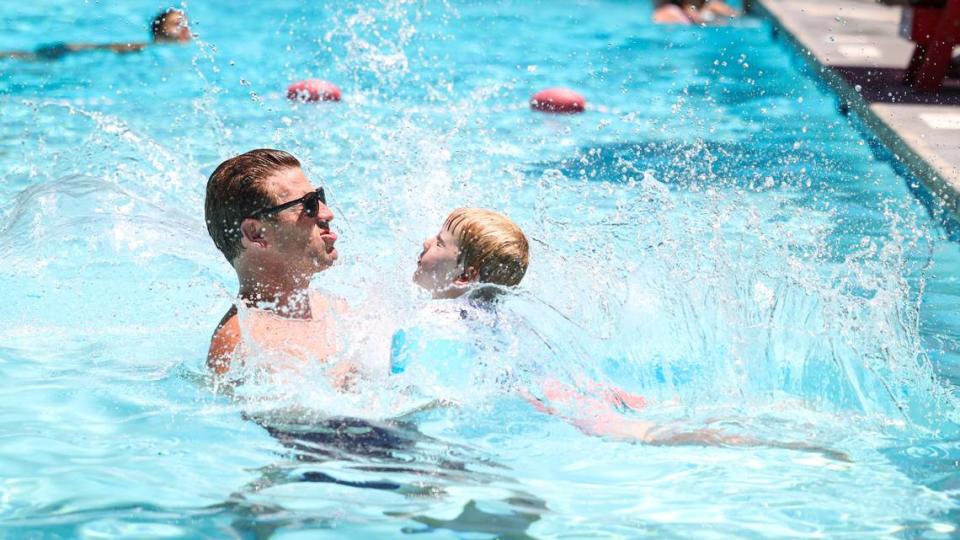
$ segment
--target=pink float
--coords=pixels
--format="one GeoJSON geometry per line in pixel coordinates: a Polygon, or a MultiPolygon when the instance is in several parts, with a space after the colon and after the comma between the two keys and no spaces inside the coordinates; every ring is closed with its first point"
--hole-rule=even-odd
{"type": "Polygon", "coordinates": [[[579,113],[585,111],[585,100],[583,96],[571,90],[563,88],[549,88],[536,93],[530,100],[530,105],[532,109],[544,112],[559,113],[579,113]]]}
{"type": "Polygon", "coordinates": [[[341,91],[337,86],[330,82],[318,79],[309,79],[293,83],[287,87],[287,99],[309,102],[326,101],[340,101],[341,97],[341,91]]]}

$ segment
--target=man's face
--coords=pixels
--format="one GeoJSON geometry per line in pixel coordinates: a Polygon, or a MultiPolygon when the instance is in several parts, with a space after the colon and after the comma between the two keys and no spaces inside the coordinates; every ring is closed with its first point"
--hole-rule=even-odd
{"type": "Polygon", "coordinates": [[[437,235],[424,240],[423,249],[418,259],[417,269],[413,277],[414,282],[421,287],[433,293],[441,293],[452,288],[454,283],[464,270],[458,260],[460,249],[457,239],[444,226],[437,235]]]}
{"type": "MultiPolygon", "coordinates": [[[[290,272],[305,275],[311,275],[330,267],[338,256],[335,244],[337,237],[330,229],[329,223],[334,217],[330,209],[324,203],[319,203],[318,213],[313,217],[308,216],[302,205],[295,205],[261,221],[268,247],[269,256],[275,263],[290,272]]],[[[315,190],[300,168],[290,168],[275,174],[264,180],[264,188],[278,205],[302,197],[315,190]]]]}

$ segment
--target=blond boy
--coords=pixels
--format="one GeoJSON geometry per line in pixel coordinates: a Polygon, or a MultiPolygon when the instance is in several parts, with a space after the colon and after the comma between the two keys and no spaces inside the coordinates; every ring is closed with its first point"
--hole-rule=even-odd
{"type": "MultiPolygon", "coordinates": [[[[483,307],[506,288],[518,285],[526,273],[529,262],[529,244],[522,230],[506,216],[490,210],[477,208],[459,208],[450,213],[437,235],[425,240],[413,281],[431,293],[434,299],[452,299],[466,297],[483,307]]],[[[521,386],[513,388],[539,411],[562,418],[587,434],[618,440],[668,445],[715,445],[748,446],[764,445],[827,453],[831,458],[837,454],[822,448],[801,443],[781,443],[731,435],[710,429],[683,430],[622,416],[623,409],[642,409],[647,405],[644,398],[611,385],[581,378],[576,388],[548,375],[538,382],[537,397],[521,386]]],[[[408,363],[416,357],[431,371],[438,371],[456,380],[453,387],[461,389],[470,382],[462,378],[478,352],[465,340],[453,335],[451,339],[413,335],[401,329],[395,334],[392,346],[391,370],[394,374],[404,372],[408,363]]],[[[472,318],[466,311],[459,311],[459,318],[472,318]]]]}
{"type": "MultiPolygon", "coordinates": [[[[467,297],[477,307],[485,307],[508,288],[517,286],[523,278],[529,264],[529,243],[521,228],[504,215],[487,209],[475,208],[458,208],[450,213],[437,234],[425,240],[413,278],[414,282],[431,293],[434,299],[452,299],[467,297]]],[[[435,370],[457,372],[461,379],[455,385],[466,384],[461,375],[470,372],[468,365],[478,352],[473,346],[471,336],[458,335],[457,325],[449,325],[441,330],[449,335],[425,337],[415,329],[402,329],[395,334],[391,349],[391,371],[400,374],[415,357],[435,370]]],[[[555,379],[541,380],[541,391],[552,403],[561,402],[606,409],[613,407],[643,408],[644,399],[617,388],[586,380],[580,381],[581,385],[589,389],[591,395],[587,396],[555,379]]],[[[479,310],[458,310],[456,319],[483,318],[479,310]]],[[[443,317],[443,313],[434,313],[434,324],[438,317],[443,317]]],[[[454,377],[454,373],[447,373],[446,378],[454,377]]]]}
{"type": "MultiPolygon", "coordinates": [[[[424,241],[412,280],[438,300],[468,299],[477,308],[490,307],[498,294],[508,287],[516,286],[524,276],[529,262],[528,242],[521,229],[507,217],[491,210],[476,208],[459,208],[450,213],[437,233],[424,241]]],[[[481,318],[491,319],[480,309],[464,309],[467,305],[458,302],[436,306],[420,314],[427,319],[397,331],[391,343],[391,372],[403,373],[412,361],[428,373],[438,376],[453,388],[470,383],[465,377],[473,371],[472,365],[479,352],[476,346],[479,338],[477,324],[481,318]],[[465,319],[471,319],[472,323],[463,324],[465,319]]]]}
{"type": "Polygon", "coordinates": [[[458,298],[469,292],[472,298],[491,299],[501,290],[497,287],[512,287],[518,285],[525,274],[529,261],[529,244],[522,230],[506,216],[490,210],[478,208],[459,208],[450,213],[440,230],[436,235],[425,240],[414,277],[414,282],[431,293],[434,299],[445,299],[458,298]],[[496,287],[483,287],[490,284],[496,287]]]}

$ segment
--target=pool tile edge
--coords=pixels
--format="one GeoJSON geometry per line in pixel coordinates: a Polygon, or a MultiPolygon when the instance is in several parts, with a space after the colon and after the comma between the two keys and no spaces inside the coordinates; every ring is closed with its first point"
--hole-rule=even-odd
{"type": "Polygon", "coordinates": [[[816,44],[817,37],[802,27],[794,16],[785,9],[788,0],[758,0],[750,4],[751,12],[771,21],[776,35],[785,39],[807,65],[838,96],[838,107],[845,112],[854,112],[870,131],[924,186],[956,219],[960,219],[960,130],[944,135],[949,141],[936,146],[953,146],[955,156],[945,156],[931,146],[924,129],[917,129],[915,115],[917,109],[946,109],[960,114],[960,106],[871,103],[839,73],[834,69],[837,65],[824,55],[822,48],[816,44]]]}

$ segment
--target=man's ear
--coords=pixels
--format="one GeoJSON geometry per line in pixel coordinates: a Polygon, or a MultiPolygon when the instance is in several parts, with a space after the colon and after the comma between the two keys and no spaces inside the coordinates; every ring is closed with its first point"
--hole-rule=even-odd
{"type": "Polygon", "coordinates": [[[263,248],[267,247],[267,242],[265,236],[265,232],[261,222],[258,220],[250,218],[245,218],[240,225],[240,229],[242,236],[241,242],[244,248],[256,247],[263,248]]]}
{"type": "Polygon", "coordinates": [[[466,268],[458,277],[454,282],[455,285],[460,286],[466,286],[478,280],[479,274],[478,270],[471,266],[466,268]]]}

